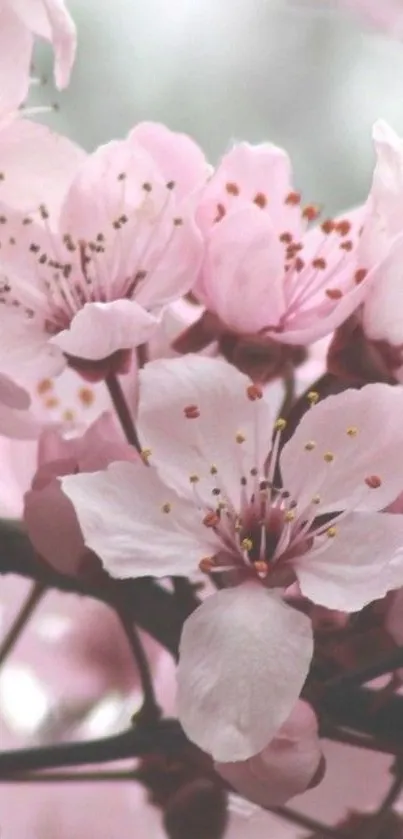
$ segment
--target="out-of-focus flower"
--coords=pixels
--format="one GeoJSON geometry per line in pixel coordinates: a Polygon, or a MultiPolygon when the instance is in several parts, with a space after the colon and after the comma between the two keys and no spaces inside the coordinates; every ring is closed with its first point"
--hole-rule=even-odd
{"type": "Polygon", "coordinates": [[[111,142],[86,158],[64,201],[59,219],[51,219],[46,207],[41,205],[37,218],[32,214],[20,214],[3,205],[4,232],[1,238],[1,262],[7,277],[2,284],[0,367],[18,369],[23,366],[23,357],[35,364],[38,375],[57,374],[68,362],[88,378],[100,379],[112,371],[126,371],[130,362],[130,350],[148,340],[158,324],[158,314],[164,305],[178,298],[193,285],[199,269],[202,252],[202,239],[193,219],[193,192],[206,179],[207,167],[203,154],[189,138],[171,132],[162,126],[144,123],[135,128],[125,141],[111,142]]]}
{"type": "Polygon", "coordinates": [[[376,27],[383,30],[389,34],[399,38],[403,36],[403,5],[402,0],[339,0],[339,5],[345,7],[361,16],[376,27]]]}
{"type": "Polygon", "coordinates": [[[371,283],[371,278],[361,257],[359,242],[348,220],[324,220],[313,239],[307,228],[318,219],[319,209],[314,205],[302,206],[300,194],[292,186],[290,161],[284,151],[270,144],[254,146],[242,142],[225,156],[202,193],[196,217],[206,239],[206,254],[199,279],[194,290],[197,297],[206,306],[207,312],[199,325],[191,328],[187,337],[187,348],[196,349],[203,328],[206,341],[230,335],[248,338],[263,349],[278,344],[307,345],[329,334],[353,312],[364,298],[371,283]]]}
{"type": "Polygon", "coordinates": [[[43,38],[51,42],[55,57],[54,77],[58,88],[65,88],[68,83],[76,52],[76,29],[63,0],[2,0],[0,11],[0,114],[18,107],[26,97],[29,87],[30,68],[35,36],[43,38]]]}
{"type": "Polygon", "coordinates": [[[246,761],[235,763],[215,764],[216,771],[240,793],[251,801],[264,807],[278,806],[310,787],[316,776],[320,779],[319,767],[322,760],[322,754],[318,732],[318,726],[315,714],[308,704],[299,700],[288,719],[274,738],[262,752],[246,761]]]}
{"type": "Polygon", "coordinates": [[[48,430],[44,432],[39,440],[38,457],[38,468],[32,482],[32,488],[25,494],[23,519],[33,546],[39,555],[63,573],[75,574],[86,570],[86,563],[90,558],[84,543],[73,505],[61,489],[60,478],[65,475],[96,471],[105,468],[109,463],[124,460],[135,460],[138,456],[134,449],[122,441],[110,414],[104,413],[87,430],[83,436],[65,440],[57,431],[48,430]]]}
{"type": "Polygon", "coordinates": [[[74,504],[86,544],[103,560],[107,569],[118,576],[192,574],[197,566],[229,585],[206,599],[186,622],[182,634],[178,680],[180,719],[190,738],[221,762],[244,760],[261,751],[289,716],[307,675],[312,655],[312,633],[309,618],[284,603],[281,593],[297,579],[304,597],[332,609],[354,612],[402,582],[402,567],[390,562],[403,540],[403,524],[398,516],[379,513],[401,490],[401,476],[396,468],[396,453],[402,434],[400,411],[403,393],[381,384],[329,398],[308,412],[278,458],[283,419],[274,422],[268,395],[223,361],[192,357],[151,363],[142,371],[138,427],[148,465],[115,463],[104,473],[64,477],[62,487],[74,504]]]}

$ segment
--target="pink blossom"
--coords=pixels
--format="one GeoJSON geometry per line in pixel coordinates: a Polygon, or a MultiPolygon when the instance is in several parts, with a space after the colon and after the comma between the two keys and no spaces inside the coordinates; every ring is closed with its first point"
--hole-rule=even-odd
{"type": "Polygon", "coordinates": [[[86,431],[82,436],[65,440],[57,430],[44,431],[39,441],[38,454],[38,468],[32,482],[32,488],[25,493],[23,519],[31,541],[38,554],[62,573],[74,574],[86,569],[86,563],[92,559],[85,547],[73,505],[62,491],[59,479],[65,475],[83,472],[92,472],[105,468],[109,463],[124,460],[135,460],[138,456],[132,447],[122,441],[110,414],[104,412],[86,431]]]}
{"type": "Polygon", "coordinates": [[[193,220],[192,193],[206,179],[207,167],[202,153],[190,139],[158,125],[142,124],[132,131],[126,141],[115,141],[101,147],[84,161],[66,196],[58,219],[53,219],[44,205],[36,213],[18,213],[6,206],[0,207],[4,225],[1,241],[1,262],[7,277],[1,286],[1,363],[9,370],[22,370],[24,362],[34,364],[38,375],[56,375],[68,362],[89,378],[102,379],[109,371],[127,371],[132,348],[147,341],[157,326],[159,313],[163,306],[185,293],[195,281],[202,257],[202,240],[193,220]]]}
{"type": "Polygon", "coordinates": [[[74,61],[76,49],[76,29],[63,0],[2,0],[0,11],[0,114],[18,107],[26,97],[29,87],[29,78],[35,35],[48,40],[52,45],[55,57],[54,77],[57,87],[61,89],[67,86],[74,61]]]}
{"type": "Polygon", "coordinates": [[[255,146],[243,143],[232,149],[223,159],[202,194],[198,210],[198,222],[207,240],[205,259],[195,292],[199,299],[216,318],[216,335],[226,332],[257,337],[262,343],[275,342],[306,345],[329,334],[353,312],[366,295],[371,279],[362,260],[357,238],[348,220],[324,220],[313,240],[307,227],[319,218],[319,210],[315,205],[301,206],[301,195],[296,192],[292,183],[290,162],[284,151],[270,144],[255,146]]]}
{"type": "Polygon", "coordinates": [[[402,0],[339,0],[339,5],[343,6],[365,18],[370,23],[376,27],[400,39],[403,34],[403,7],[402,0]]]}
{"type": "Polygon", "coordinates": [[[261,753],[243,762],[215,764],[216,771],[241,794],[251,801],[265,807],[279,806],[294,796],[303,792],[313,783],[323,760],[318,731],[318,723],[314,712],[306,702],[299,700],[288,719],[271,742],[261,753]]]}
{"type": "Polygon", "coordinates": [[[190,356],[184,359],[152,362],[142,371],[138,427],[148,468],[142,462],[113,464],[105,472],[65,477],[61,485],[75,507],[86,544],[115,576],[192,574],[197,567],[212,575],[219,573],[227,586],[206,599],[185,623],[181,639],[178,684],[179,717],[188,736],[220,762],[245,760],[264,749],[288,717],[305,682],[312,655],[312,632],[309,618],[284,602],[283,591],[297,579],[303,595],[318,604],[341,611],[355,611],[402,583],[403,563],[390,563],[403,541],[403,524],[398,516],[378,512],[393,500],[401,488],[401,476],[396,467],[396,456],[403,433],[401,422],[402,392],[385,385],[373,385],[326,399],[308,412],[278,457],[284,420],[274,420],[269,397],[224,361],[190,356]]]}

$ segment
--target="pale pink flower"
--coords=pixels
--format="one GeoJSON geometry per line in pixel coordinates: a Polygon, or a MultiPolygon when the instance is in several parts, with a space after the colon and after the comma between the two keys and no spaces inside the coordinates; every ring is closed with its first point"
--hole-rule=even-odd
{"type": "Polygon", "coordinates": [[[52,43],[55,59],[54,76],[57,87],[61,89],[67,86],[74,61],[76,49],[76,29],[63,0],[2,0],[0,8],[0,114],[18,107],[24,100],[28,92],[30,80],[30,71],[35,35],[45,39],[52,43]]]}
{"type": "Polygon", "coordinates": [[[86,545],[102,559],[107,569],[118,577],[152,575],[192,574],[199,565],[206,573],[220,574],[227,587],[207,598],[185,623],[181,641],[178,679],[180,720],[189,737],[220,762],[245,760],[263,749],[289,716],[306,678],[312,655],[312,629],[308,618],[282,600],[282,591],[297,579],[304,597],[332,609],[354,612],[402,582],[401,562],[390,571],[391,559],[403,541],[403,524],[398,516],[377,513],[396,497],[402,485],[395,458],[403,435],[401,420],[402,392],[384,385],[371,385],[361,391],[349,391],[320,403],[307,413],[278,457],[283,420],[274,421],[268,396],[237,371],[220,360],[190,357],[150,363],[140,374],[139,432],[149,464],[114,463],[103,473],[65,477],[61,485],[75,507],[86,545]]]}
{"type": "Polygon", "coordinates": [[[257,336],[261,341],[306,345],[329,334],[353,312],[366,295],[371,279],[362,260],[357,238],[347,220],[324,220],[315,237],[311,237],[307,227],[320,216],[318,208],[312,205],[302,206],[300,194],[292,186],[290,161],[284,151],[270,144],[254,146],[242,142],[225,156],[203,192],[199,204],[197,219],[207,241],[205,258],[195,292],[208,311],[216,316],[216,335],[226,331],[242,335],[257,336]]]}
{"type": "Polygon", "coordinates": [[[163,126],[145,123],[134,129],[125,141],[115,141],[101,147],[84,161],[66,196],[58,219],[51,218],[43,205],[37,215],[17,213],[5,206],[0,208],[3,223],[1,239],[1,262],[7,277],[1,288],[1,367],[21,371],[23,363],[35,364],[37,375],[56,375],[68,362],[90,378],[100,379],[110,371],[127,371],[131,349],[147,341],[158,324],[158,315],[163,306],[186,292],[196,280],[202,254],[202,239],[193,219],[193,192],[205,180],[207,168],[202,152],[188,137],[171,132],[163,126]]]}
{"type": "Polygon", "coordinates": [[[315,775],[320,780],[320,765],[323,760],[318,731],[318,725],[315,713],[306,702],[299,700],[279,732],[264,750],[246,761],[235,763],[216,763],[215,768],[223,778],[227,781],[241,794],[251,801],[264,807],[280,806],[294,796],[302,793],[316,781],[315,775]]]}
{"type": "Polygon", "coordinates": [[[57,430],[44,431],[39,440],[38,451],[38,467],[33,479],[31,489],[25,493],[23,518],[30,540],[38,554],[62,573],[75,574],[86,570],[86,564],[91,558],[85,546],[73,505],[62,491],[60,478],[65,475],[86,472],[93,472],[106,468],[109,463],[124,460],[132,461],[138,458],[136,451],[123,440],[116,428],[112,415],[105,412],[90,426],[82,436],[65,439],[57,430]]]}
{"type": "Polygon", "coordinates": [[[339,4],[358,14],[376,27],[400,39],[403,34],[403,5],[402,0],[339,0],[339,4]]]}

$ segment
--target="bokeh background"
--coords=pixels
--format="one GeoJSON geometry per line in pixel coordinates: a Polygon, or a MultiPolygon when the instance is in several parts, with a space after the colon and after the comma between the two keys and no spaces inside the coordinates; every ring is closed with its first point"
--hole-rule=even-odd
{"type": "MultiPolygon", "coordinates": [[[[90,149],[114,136],[122,136],[136,121],[146,119],[161,120],[196,137],[214,163],[234,138],[255,142],[267,139],[284,146],[293,158],[297,183],[309,200],[324,202],[330,213],[362,201],[367,192],[373,163],[371,126],[381,116],[403,133],[403,46],[337,8],[336,0],[242,0],[69,0],[68,4],[80,30],[78,59],[68,92],[55,96],[49,85],[34,96],[58,102],[61,110],[49,116],[49,122],[90,149]]],[[[40,74],[50,75],[50,50],[38,50],[36,68],[40,74]]]]}

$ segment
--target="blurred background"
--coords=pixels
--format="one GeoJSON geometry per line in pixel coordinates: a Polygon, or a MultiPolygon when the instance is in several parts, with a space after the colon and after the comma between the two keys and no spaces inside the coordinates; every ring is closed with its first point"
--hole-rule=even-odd
{"type": "MultiPolygon", "coordinates": [[[[268,139],[285,147],[292,157],[298,187],[304,191],[306,200],[324,202],[331,213],[362,201],[367,193],[373,162],[370,127],[381,116],[403,135],[403,45],[374,30],[327,0],[173,0],[69,0],[68,5],[80,31],[78,59],[68,92],[55,96],[49,85],[35,92],[36,98],[58,101],[61,110],[49,116],[48,121],[89,149],[112,138],[124,135],[137,120],[162,120],[175,129],[187,131],[198,140],[214,163],[234,138],[255,142],[268,139]]],[[[38,50],[36,72],[50,76],[51,61],[50,50],[38,50]]]]}

